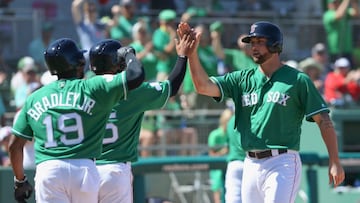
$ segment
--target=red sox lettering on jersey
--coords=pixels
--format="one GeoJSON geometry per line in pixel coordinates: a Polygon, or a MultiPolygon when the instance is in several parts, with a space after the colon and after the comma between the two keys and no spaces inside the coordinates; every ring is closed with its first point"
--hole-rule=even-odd
{"type": "MultiPolygon", "coordinates": [[[[286,106],[286,102],[290,97],[290,96],[284,93],[282,93],[278,91],[269,91],[267,95],[266,96],[266,102],[268,102],[277,103],[283,106],[286,106]]],[[[243,107],[247,106],[251,106],[257,104],[258,102],[258,97],[259,99],[258,93],[254,93],[256,92],[242,95],[242,105],[243,107]]]]}
{"type": "Polygon", "coordinates": [[[90,115],[92,115],[91,109],[94,107],[96,103],[95,100],[85,96],[85,98],[83,101],[79,101],[80,95],[79,93],[71,92],[66,92],[64,93],[57,93],[51,94],[48,96],[44,96],[41,100],[41,102],[37,102],[33,104],[32,108],[30,108],[26,113],[36,121],[41,117],[42,113],[43,113],[47,111],[47,109],[57,107],[71,107],[76,108],[85,112],[90,115]]]}

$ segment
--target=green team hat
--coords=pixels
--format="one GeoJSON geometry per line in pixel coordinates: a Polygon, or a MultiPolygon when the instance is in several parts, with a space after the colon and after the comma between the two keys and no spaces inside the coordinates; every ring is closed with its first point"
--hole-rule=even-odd
{"type": "Polygon", "coordinates": [[[170,9],[164,9],[166,10],[162,10],[159,15],[159,19],[164,21],[168,21],[173,20],[176,18],[176,12],[174,10],[170,9]]]}

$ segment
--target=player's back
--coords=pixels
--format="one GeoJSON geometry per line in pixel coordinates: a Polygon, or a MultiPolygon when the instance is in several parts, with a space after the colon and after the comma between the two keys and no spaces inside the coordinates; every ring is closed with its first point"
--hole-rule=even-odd
{"type": "Polygon", "coordinates": [[[116,102],[123,98],[127,91],[122,74],[111,76],[101,76],[92,78],[88,80],[72,79],[74,80],[58,80],[41,88],[29,96],[14,126],[15,132],[28,139],[35,138],[36,160],[37,164],[43,161],[53,159],[94,158],[100,156],[103,136],[105,132],[105,126],[112,108],[116,102]]]}
{"type": "Polygon", "coordinates": [[[97,165],[129,161],[134,162],[138,160],[138,143],[142,121],[145,111],[150,110],[159,109],[165,105],[170,96],[170,89],[171,89],[169,81],[164,82],[145,82],[138,88],[130,92],[126,100],[120,100],[114,108],[113,106],[113,112],[110,117],[109,122],[112,125],[109,125],[105,135],[102,156],[97,161],[97,165]]]}

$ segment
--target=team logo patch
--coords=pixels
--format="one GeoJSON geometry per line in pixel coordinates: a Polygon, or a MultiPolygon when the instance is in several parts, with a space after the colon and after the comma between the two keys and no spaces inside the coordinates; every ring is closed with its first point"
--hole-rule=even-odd
{"type": "Polygon", "coordinates": [[[255,24],[253,24],[250,29],[250,33],[251,33],[255,32],[257,25],[255,24]]]}

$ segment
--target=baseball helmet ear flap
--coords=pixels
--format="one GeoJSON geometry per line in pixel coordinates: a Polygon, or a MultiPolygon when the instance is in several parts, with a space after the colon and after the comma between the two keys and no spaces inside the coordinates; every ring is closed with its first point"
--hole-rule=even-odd
{"type": "Polygon", "coordinates": [[[269,50],[271,53],[281,53],[282,51],[282,44],[281,44],[277,41],[275,42],[270,45],[270,44],[269,42],[267,46],[269,50]]]}

